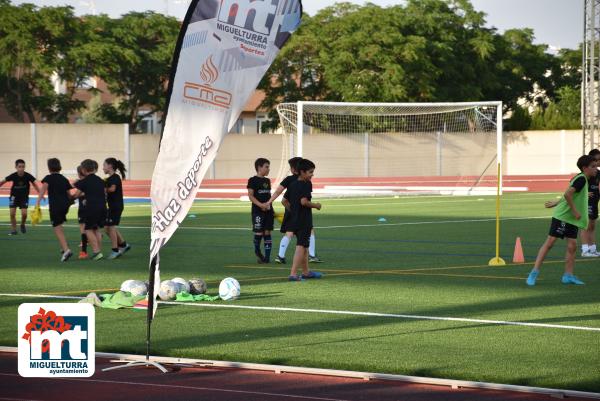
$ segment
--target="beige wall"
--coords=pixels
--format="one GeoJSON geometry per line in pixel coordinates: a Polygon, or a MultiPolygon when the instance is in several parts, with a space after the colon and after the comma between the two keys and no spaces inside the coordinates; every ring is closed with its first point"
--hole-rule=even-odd
{"type": "Polygon", "coordinates": [[[38,172],[39,176],[47,174],[46,162],[48,158],[55,157],[60,158],[63,169],[63,174],[74,177],[76,173],[76,167],[85,159],[92,159],[101,164],[108,157],[114,157],[126,163],[124,125],[80,124],[37,124],[37,150],[38,172]]]}
{"type": "Polygon", "coordinates": [[[0,179],[2,179],[7,175],[14,171],[14,161],[17,159],[25,159],[28,171],[32,171],[31,153],[31,128],[30,124],[0,124],[0,179]]]}
{"type": "Polygon", "coordinates": [[[154,166],[158,153],[160,139],[160,135],[140,134],[134,134],[130,136],[131,159],[130,160],[130,179],[151,179],[154,166]]]}
{"type": "MultiPolygon", "coordinates": [[[[409,134],[387,135],[379,134],[344,136],[313,134],[304,137],[304,156],[317,162],[317,177],[359,177],[367,174],[374,177],[405,176],[461,175],[479,175],[493,159],[495,154],[495,135],[447,134],[441,139],[435,134],[409,134]]],[[[125,125],[48,124],[36,124],[35,129],[37,152],[37,176],[46,175],[46,160],[50,157],[59,157],[66,174],[72,176],[77,165],[86,157],[101,161],[111,156],[127,162],[127,146],[129,146],[129,179],[150,179],[158,151],[159,135],[137,134],[125,136],[125,125]]],[[[576,171],[575,162],[582,150],[582,132],[576,131],[534,131],[505,133],[504,160],[504,173],[513,175],[566,174],[576,171]]],[[[257,157],[265,157],[271,160],[271,176],[277,176],[280,168],[287,172],[285,161],[289,156],[287,138],[281,135],[246,135],[230,134],[224,139],[215,162],[205,178],[225,179],[250,177],[254,172],[253,163],[257,157]]],[[[28,164],[28,170],[34,173],[35,164],[32,160],[31,124],[0,124],[0,177],[14,170],[14,159],[23,158],[28,164]]]]}

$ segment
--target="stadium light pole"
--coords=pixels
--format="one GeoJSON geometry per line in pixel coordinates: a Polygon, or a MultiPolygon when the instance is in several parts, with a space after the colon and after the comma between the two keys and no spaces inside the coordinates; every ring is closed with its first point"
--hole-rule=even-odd
{"type": "Polygon", "coordinates": [[[585,0],[584,5],[584,33],[582,53],[582,113],[581,117],[583,132],[583,154],[598,146],[600,138],[600,81],[597,76],[600,70],[600,58],[597,53],[600,46],[600,0],[585,0]]]}

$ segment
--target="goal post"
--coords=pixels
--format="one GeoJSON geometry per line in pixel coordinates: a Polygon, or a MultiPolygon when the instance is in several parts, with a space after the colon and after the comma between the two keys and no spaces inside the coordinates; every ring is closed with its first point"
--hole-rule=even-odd
{"type": "Polygon", "coordinates": [[[496,175],[497,167],[503,161],[502,103],[497,101],[452,103],[356,103],[302,101],[294,103],[283,103],[277,106],[282,132],[286,137],[287,157],[300,156],[316,161],[318,168],[318,177],[343,178],[345,182],[360,181],[365,188],[369,182],[389,182],[387,186],[403,193],[429,193],[487,195],[495,194],[498,181],[502,192],[502,174],[496,175]]]}
{"type": "Polygon", "coordinates": [[[487,263],[492,266],[502,266],[506,262],[499,256],[500,236],[500,197],[503,191],[502,178],[503,152],[502,101],[449,103],[350,103],[301,101],[296,103],[282,103],[277,107],[282,129],[287,156],[299,156],[313,160],[317,166],[318,177],[337,178],[337,183],[329,188],[325,185],[321,194],[327,196],[355,196],[397,194],[495,195],[495,256],[487,263]],[[344,182],[352,185],[339,185],[344,182]]]}

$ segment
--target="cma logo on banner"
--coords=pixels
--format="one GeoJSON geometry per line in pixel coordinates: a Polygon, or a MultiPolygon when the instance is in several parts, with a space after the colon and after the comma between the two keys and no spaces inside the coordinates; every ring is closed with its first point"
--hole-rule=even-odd
{"type": "Polygon", "coordinates": [[[95,312],[91,304],[21,304],[18,311],[19,336],[18,341],[18,366],[19,374],[24,377],[89,377],[93,375],[95,368],[95,312]]]}
{"type": "Polygon", "coordinates": [[[218,21],[249,30],[258,33],[269,35],[273,26],[274,21],[279,2],[279,0],[222,0],[218,17],[218,21]]]}
{"type": "Polygon", "coordinates": [[[222,109],[229,109],[231,105],[232,97],[231,93],[218,89],[212,86],[217,80],[219,76],[219,69],[215,66],[211,55],[202,65],[200,73],[200,77],[205,84],[202,84],[190,82],[186,82],[184,88],[184,98],[190,101],[203,103],[218,107],[222,109]]]}

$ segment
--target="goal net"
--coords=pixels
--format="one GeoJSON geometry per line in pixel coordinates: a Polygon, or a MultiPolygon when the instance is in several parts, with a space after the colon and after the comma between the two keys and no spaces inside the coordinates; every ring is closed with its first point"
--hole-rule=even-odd
{"type": "Polygon", "coordinates": [[[502,102],[446,103],[363,103],[299,102],[279,104],[277,108],[284,137],[284,153],[286,157],[299,156],[312,160],[317,165],[316,176],[324,185],[321,191],[333,195],[429,194],[480,195],[495,194],[501,175],[498,167],[502,160],[502,102]]]}

